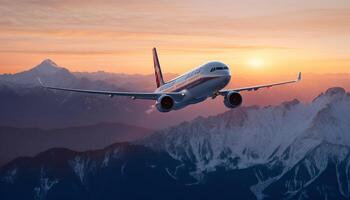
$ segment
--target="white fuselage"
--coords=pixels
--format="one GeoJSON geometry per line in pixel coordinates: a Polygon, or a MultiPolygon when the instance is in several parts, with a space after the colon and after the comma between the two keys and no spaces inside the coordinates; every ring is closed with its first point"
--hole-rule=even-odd
{"type": "Polygon", "coordinates": [[[221,62],[216,61],[212,61],[204,64],[170,81],[156,89],[155,92],[181,92],[186,95],[180,100],[175,100],[175,104],[173,109],[180,109],[188,105],[196,103],[203,101],[209,97],[215,96],[217,92],[225,87],[229,82],[231,77],[229,67],[225,64],[221,62]]]}

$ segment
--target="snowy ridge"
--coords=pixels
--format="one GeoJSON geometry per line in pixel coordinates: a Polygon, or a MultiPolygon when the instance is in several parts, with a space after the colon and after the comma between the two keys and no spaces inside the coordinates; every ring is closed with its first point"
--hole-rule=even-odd
{"type": "MultiPolygon", "coordinates": [[[[72,169],[83,185],[85,184],[88,175],[94,174],[94,173],[102,168],[108,168],[112,161],[113,162],[117,162],[121,159],[122,159],[124,155],[124,151],[129,147],[121,145],[114,148],[107,150],[104,152],[98,152],[98,154],[100,154],[103,159],[99,160],[93,159],[96,155],[90,155],[90,154],[83,156],[77,156],[72,159],[68,161],[69,165],[72,169]]],[[[125,163],[121,165],[121,169],[120,170],[122,175],[127,163],[125,161],[125,163]]]]}
{"type": "Polygon", "coordinates": [[[229,111],[213,117],[199,118],[189,123],[185,123],[159,132],[145,139],[142,143],[153,148],[164,150],[169,153],[172,157],[185,163],[190,163],[194,165],[191,174],[200,181],[207,173],[214,172],[219,167],[224,167],[229,170],[249,169],[253,167],[257,183],[249,188],[258,199],[264,199],[277,191],[284,191],[278,196],[274,196],[275,200],[286,197],[293,199],[310,199],[310,191],[316,190],[313,195],[317,194],[324,198],[332,192],[325,186],[314,188],[326,173],[335,173],[337,178],[335,182],[339,187],[339,195],[345,198],[350,198],[350,158],[349,154],[350,148],[350,95],[341,88],[331,88],[308,104],[302,103],[297,100],[286,102],[274,107],[270,106],[262,108],[256,107],[245,107],[229,111]],[[334,164],[336,171],[332,168],[334,164]]]}
{"type": "Polygon", "coordinates": [[[45,172],[43,168],[41,168],[41,170],[39,184],[38,186],[34,188],[35,195],[34,198],[36,200],[41,200],[46,199],[46,197],[48,193],[53,186],[58,183],[58,180],[51,180],[47,177],[46,176],[45,172]]]}
{"type": "Polygon", "coordinates": [[[80,182],[84,184],[86,176],[90,170],[92,170],[96,167],[96,163],[95,163],[88,158],[83,158],[79,156],[77,156],[71,161],[69,163],[72,168],[74,172],[79,178],[80,182]]]}
{"type": "Polygon", "coordinates": [[[275,107],[268,107],[260,108],[256,107],[240,108],[212,117],[204,118],[199,118],[189,123],[184,123],[177,126],[159,132],[143,141],[144,144],[154,148],[159,148],[168,152],[173,158],[185,162],[191,162],[195,164],[197,172],[206,172],[213,171],[218,166],[224,166],[229,169],[241,169],[260,164],[265,164],[277,160],[282,162],[286,170],[290,169],[310,151],[323,142],[328,142],[333,144],[350,145],[350,135],[344,133],[350,129],[350,96],[341,88],[333,88],[316,98],[312,103],[307,104],[301,103],[297,100],[283,103],[275,107]]]}
{"type": "MultiPolygon", "coordinates": [[[[263,199],[269,195],[265,194],[276,195],[269,198],[278,199],[282,195],[288,199],[311,199],[309,192],[313,190],[315,186],[319,189],[320,185],[328,189],[332,187],[340,192],[339,195],[343,198],[349,198],[350,191],[348,186],[350,182],[348,173],[350,165],[349,166],[350,156],[350,148],[347,146],[337,145],[323,142],[310,152],[300,161],[291,168],[279,175],[270,179],[263,181],[259,181],[259,183],[251,187],[251,191],[255,194],[258,199],[263,199]],[[328,179],[324,180],[326,176],[328,179]]],[[[334,191],[318,190],[319,196],[324,197],[330,194],[335,195],[334,191]]]]}

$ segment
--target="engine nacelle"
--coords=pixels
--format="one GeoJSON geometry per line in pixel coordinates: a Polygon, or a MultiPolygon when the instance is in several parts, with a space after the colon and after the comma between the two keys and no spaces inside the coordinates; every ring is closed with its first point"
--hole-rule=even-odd
{"type": "Polygon", "coordinates": [[[229,108],[235,108],[241,105],[243,101],[242,95],[237,92],[231,91],[233,92],[230,92],[225,96],[224,101],[225,106],[229,108]]]}
{"type": "Polygon", "coordinates": [[[159,97],[156,103],[156,105],[157,109],[161,112],[167,112],[171,111],[174,106],[175,102],[173,98],[171,96],[167,95],[163,95],[159,97]]]}

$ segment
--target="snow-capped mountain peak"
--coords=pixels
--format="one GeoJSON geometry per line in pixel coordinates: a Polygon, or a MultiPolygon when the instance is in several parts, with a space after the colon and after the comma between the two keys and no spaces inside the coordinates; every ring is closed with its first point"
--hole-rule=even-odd
{"type": "Polygon", "coordinates": [[[55,63],[55,62],[49,59],[45,59],[38,65],[29,71],[37,72],[36,73],[44,75],[48,75],[56,73],[58,71],[64,69],[60,67],[55,63]]]}
{"type": "Polygon", "coordinates": [[[47,83],[64,86],[76,80],[76,77],[66,69],[59,66],[53,61],[49,59],[45,59],[39,64],[33,68],[27,71],[20,72],[15,74],[0,75],[0,80],[4,80],[6,83],[25,86],[25,87],[38,86],[39,84],[37,79],[40,78],[47,83]]]}
{"type": "Polygon", "coordinates": [[[338,87],[332,87],[325,91],[327,92],[322,93],[317,97],[313,100],[313,102],[320,101],[328,101],[326,102],[335,101],[341,99],[347,96],[349,96],[349,94],[346,94],[346,92],[344,88],[338,87]]]}

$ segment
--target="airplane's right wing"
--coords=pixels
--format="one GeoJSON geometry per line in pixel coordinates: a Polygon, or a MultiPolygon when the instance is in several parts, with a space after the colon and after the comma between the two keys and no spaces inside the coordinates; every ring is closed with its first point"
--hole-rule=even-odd
{"type": "Polygon", "coordinates": [[[173,97],[176,99],[181,98],[185,96],[185,94],[180,92],[158,93],[146,92],[124,92],[112,91],[92,90],[78,89],[59,87],[47,86],[43,84],[41,80],[38,78],[39,83],[45,88],[50,89],[64,91],[77,92],[81,93],[98,94],[107,95],[111,97],[116,96],[127,96],[132,98],[133,99],[141,99],[152,100],[156,100],[162,95],[168,95],[173,97]]]}
{"type": "Polygon", "coordinates": [[[247,87],[232,89],[224,89],[219,91],[219,94],[224,95],[232,91],[238,92],[245,91],[256,91],[262,88],[269,88],[274,86],[283,85],[287,84],[294,83],[301,81],[302,77],[301,76],[301,72],[299,72],[298,77],[296,80],[292,80],[288,81],[275,83],[263,85],[260,85],[247,87]]]}

